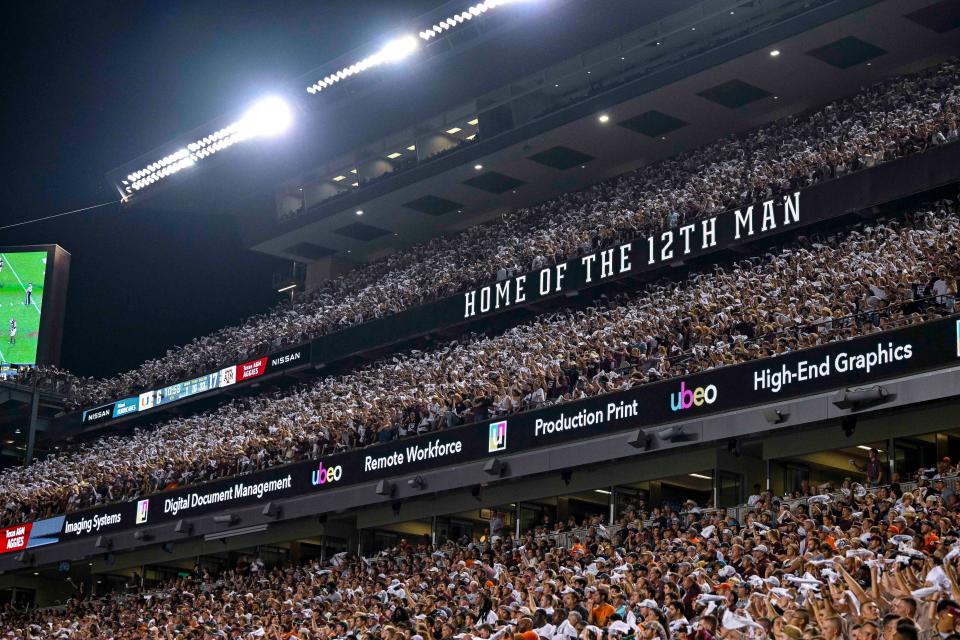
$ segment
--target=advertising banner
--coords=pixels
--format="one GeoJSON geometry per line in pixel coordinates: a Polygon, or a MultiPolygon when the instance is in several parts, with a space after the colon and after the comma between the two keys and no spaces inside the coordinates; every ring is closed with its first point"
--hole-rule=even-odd
{"type": "Polygon", "coordinates": [[[260,358],[238,365],[237,366],[236,381],[240,382],[260,376],[264,374],[266,370],[267,358],[260,358]]]}
{"type": "Polygon", "coordinates": [[[115,403],[112,416],[114,419],[138,411],[139,399],[138,397],[134,397],[121,400],[115,403]]]}
{"type": "Polygon", "coordinates": [[[65,519],[65,517],[61,515],[37,521],[33,523],[30,532],[27,548],[34,548],[59,542],[65,519]]]}
{"type": "Polygon", "coordinates": [[[135,413],[146,411],[241,382],[278,372],[308,366],[311,361],[309,344],[305,344],[241,364],[229,367],[191,379],[142,393],[138,396],[103,405],[83,412],[81,422],[85,425],[99,424],[135,413]]]}
{"type": "Polygon", "coordinates": [[[267,368],[267,374],[290,369],[310,363],[310,349],[309,345],[300,345],[300,346],[277,353],[270,356],[267,368]]]}
{"type": "MultiPolygon", "coordinates": [[[[70,540],[321,491],[453,465],[580,440],[634,428],[647,427],[828,391],[960,364],[960,320],[954,317],[917,325],[647,385],[620,392],[549,407],[348,452],[209,483],[159,493],[144,499],[87,510],[59,517],[63,525],[60,540],[70,540]]],[[[29,524],[4,530],[10,552],[29,543],[29,524]]],[[[34,523],[34,532],[43,524],[48,543],[57,541],[48,520],[34,523]]],[[[252,369],[261,370],[268,362],[262,358],[252,369]]]]}
{"type": "Polygon", "coordinates": [[[93,424],[109,420],[113,418],[115,403],[109,403],[83,412],[82,417],[82,422],[85,424],[93,424]]]}
{"type": "Polygon", "coordinates": [[[6,528],[0,531],[0,540],[3,546],[0,549],[0,553],[5,553],[19,551],[27,548],[29,538],[32,524],[28,523],[6,528]]]}

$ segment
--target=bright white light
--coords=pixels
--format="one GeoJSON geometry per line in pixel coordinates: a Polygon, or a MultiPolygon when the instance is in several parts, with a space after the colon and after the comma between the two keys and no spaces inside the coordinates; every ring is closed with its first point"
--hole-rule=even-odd
{"type": "Polygon", "coordinates": [[[362,216],[364,212],[362,211],[364,210],[356,210],[355,214],[358,216],[362,216]]]}
{"type": "MultiPolygon", "coordinates": [[[[868,451],[872,451],[874,448],[869,446],[863,445],[857,445],[857,448],[860,449],[868,451]]],[[[879,449],[877,449],[878,454],[883,452],[883,451],[879,449]]]]}
{"type": "Polygon", "coordinates": [[[603,114],[598,117],[599,122],[604,124],[608,122],[609,122],[610,118],[607,114],[603,114]]]}
{"type": "Polygon", "coordinates": [[[594,492],[599,494],[610,495],[612,491],[600,489],[595,489],[594,492]]]}
{"type": "Polygon", "coordinates": [[[695,473],[690,473],[689,476],[692,477],[705,480],[712,480],[712,477],[703,474],[695,473]]]}
{"type": "Polygon", "coordinates": [[[780,51],[776,49],[772,50],[771,50],[769,54],[772,57],[776,57],[780,55],[780,51]]]}
{"type": "MultiPolygon", "coordinates": [[[[419,45],[418,37],[411,35],[407,35],[389,42],[377,52],[326,76],[307,87],[306,91],[312,95],[316,95],[339,81],[383,63],[393,63],[403,60],[416,51],[419,45]]],[[[451,16],[418,33],[419,39],[427,42],[449,30],[457,28],[492,9],[502,6],[519,2],[523,0],[485,0],[451,16]]]]}
{"type": "Polygon", "coordinates": [[[419,37],[425,41],[428,41],[442,34],[446,31],[457,27],[488,11],[497,7],[518,2],[521,0],[485,0],[443,20],[419,33],[419,37]]]}
{"type": "Polygon", "coordinates": [[[269,97],[255,103],[242,118],[208,135],[189,143],[184,147],[128,175],[127,178],[133,191],[138,192],[182,170],[193,166],[198,162],[236,144],[250,139],[277,135],[288,129],[292,123],[293,113],[288,104],[278,97],[269,97]]]}
{"type": "Polygon", "coordinates": [[[274,96],[270,96],[259,101],[250,107],[239,123],[240,130],[246,135],[253,137],[273,137],[281,134],[290,128],[293,120],[293,114],[289,105],[281,98],[274,96]]]}
{"type": "Polygon", "coordinates": [[[477,164],[473,166],[475,170],[479,171],[483,169],[483,167],[481,164],[477,164]]]}
{"type": "Polygon", "coordinates": [[[390,41],[375,53],[351,65],[324,77],[308,87],[307,91],[312,94],[316,94],[342,80],[373,67],[386,63],[393,63],[401,61],[416,51],[419,45],[415,36],[407,35],[390,41]]]}
{"type": "Polygon", "coordinates": [[[409,35],[388,42],[377,54],[382,61],[391,63],[400,61],[412,54],[419,46],[416,37],[409,35]]]}

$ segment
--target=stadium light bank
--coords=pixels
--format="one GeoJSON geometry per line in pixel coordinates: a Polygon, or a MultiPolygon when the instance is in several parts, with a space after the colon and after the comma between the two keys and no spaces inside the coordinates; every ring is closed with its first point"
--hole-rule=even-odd
{"type": "MultiPolygon", "coordinates": [[[[161,158],[135,170],[120,179],[119,190],[123,200],[183,170],[194,166],[206,158],[241,142],[280,135],[290,128],[293,122],[293,110],[289,103],[279,96],[268,96],[254,103],[241,118],[209,134],[195,140],[161,158]]],[[[374,67],[401,62],[417,52],[421,44],[456,30],[476,18],[499,7],[524,3],[540,2],[545,0],[484,0],[435,23],[419,32],[417,36],[410,34],[399,36],[388,41],[372,54],[317,81],[305,89],[313,96],[343,80],[374,67]]]]}
{"type": "Polygon", "coordinates": [[[419,39],[412,35],[401,36],[388,42],[378,51],[350,65],[331,73],[307,87],[306,91],[312,95],[317,94],[340,81],[382,64],[400,62],[416,52],[421,41],[428,42],[446,32],[454,30],[489,11],[498,7],[523,2],[530,2],[535,0],[486,0],[448,17],[419,32],[419,39]]]}
{"type": "Polygon", "coordinates": [[[275,137],[287,131],[293,123],[293,110],[285,100],[278,96],[267,96],[252,104],[240,119],[208,135],[189,143],[184,147],[126,176],[122,183],[125,196],[139,191],[204,159],[238,143],[249,139],[275,137]]]}

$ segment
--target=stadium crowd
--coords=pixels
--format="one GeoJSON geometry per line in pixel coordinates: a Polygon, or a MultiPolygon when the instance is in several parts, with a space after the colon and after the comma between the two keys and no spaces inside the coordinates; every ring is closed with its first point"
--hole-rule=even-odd
{"type": "Polygon", "coordinates": [[[957,140],[960,109],[957,60],[948,60],[917,74],[893,79],[801,115],[788,117],[740,136],[732,136],[543,204],[510,212],[496,221],[405,249],[327,282],[300,297],[242,323],[196,339],[130,371],[108,379],[64,379],[63,372],[53,372],[47,377],[70,389],[72,407],[87,407],[181,380],[378,317],[392,314],[500,277],[574,257],[622,239],[632,238],[836,177],[957,140]]]}
{"type": "MultiPolygon", "coordinates": [[[[62,609],[21,612],[8,607],[0,616],[4,637],[32,640],[232,639],[313,640],[714,640],[953,640],[960,638],[960,586],[958,578],[960,502],[938,469],[923,470],[915,491],[902,491],[899,483],[870,490],[849,480],[836,490],[827,485],[803,502],[781,501],[766,491],[751,498],[755,503],[740,521],[723,511],[692,510],[684,517],[668,508],[631,505],[606,527],[599,515],[587,519],[579,536],[514,535],[509,530],[438,545],[405,541],[368,559],[340,552],[327,562],[315,560],[266,566],[259,556],[216,575],[200,569],[156,586],[134,579],[126,589],[92,598],[83,587],[62,609]]],[[[943,473],[957,473],[949,463],[942,463],[943,473]]]]}
{"type": "Polygon", "coordinates": [[[104,437],[24,467],[0,471],[1,525],[14,524],[93,505],[142,496],[166,488],[240,474],[357,447],[605,393],[720,366],[752,360],[953,313],[957,286],[960,221],[955,201],[939,201],[933,209],[831,235],[800,238],[794,245],[708,272],[693,273],[683,282],[665,281],[652,284],[643,292],[612,299],[593,307],[543,316],[494,336],[471,335],[432,350],[403,352],[354,371],[305,384],[294,390],[239,399],[210,412],[173,420],[129,436],[104,437]]]}

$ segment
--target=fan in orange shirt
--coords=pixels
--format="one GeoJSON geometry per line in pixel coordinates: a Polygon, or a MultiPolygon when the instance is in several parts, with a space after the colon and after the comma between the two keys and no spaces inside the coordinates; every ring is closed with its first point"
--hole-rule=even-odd
{"type": "Polygon", "coordinates": [[[577,556],[582,555],[586,553],[586,549],[577,536],[571,537],[572,543],[570,550],[572,554],[577,556]]]}
{"type": "Polygon", "coordinates": [[[589,618],[590,623],[602,628],[606,627],[607,621],[616,611],[614,607],[609,602],[609,593],[604,589],[598,589],[592,594],[591,601],[591,606],[589,618]]]}

